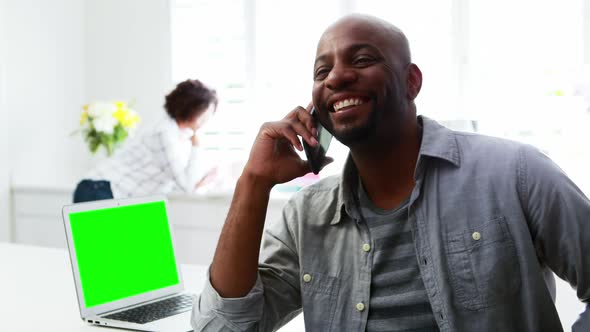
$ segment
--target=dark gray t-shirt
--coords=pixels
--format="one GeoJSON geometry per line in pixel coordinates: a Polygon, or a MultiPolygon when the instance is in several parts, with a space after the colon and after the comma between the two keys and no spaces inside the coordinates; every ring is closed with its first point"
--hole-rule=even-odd
{"type": "Polygon", "coordinates": [[[383,331],[439,331],[432,310],[423,282],[417,260],[411,228],[413,216],[408,216],[408,208],[409,198],[400,204],[397,208],[390,210],[381,209],[373,205],[359,181],[359,187],[358,191],[359,201],[358,211],[368,227],[373,249],[373,260],[371,278],[369,311],[366,332],[383,331]]]}

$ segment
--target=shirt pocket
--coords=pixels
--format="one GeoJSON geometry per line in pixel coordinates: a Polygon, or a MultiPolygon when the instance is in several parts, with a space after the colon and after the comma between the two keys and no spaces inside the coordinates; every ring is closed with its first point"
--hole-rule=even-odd
{"type": "Polygon", "coordinates": [[[454,291],[455,301],[461,307],[471,310],[480,310],[497,304],[501,300],[511,296],[520,289],[521,281],[520,268],[517,254],[505,217],[498,217],[470,229],[457,232],[448,233],[446,245],[448,266],[450,274],[451,285],[454,291]]]}
{"type": "Polygon", "coordinates": [[[336,303],[340,287],[340,279],[336,277],[316,272],[304,271],[301,276],[301,287],[303,311],[306,331],[330,331],[332,327],[332,323],[336,307],[336,303]]]}

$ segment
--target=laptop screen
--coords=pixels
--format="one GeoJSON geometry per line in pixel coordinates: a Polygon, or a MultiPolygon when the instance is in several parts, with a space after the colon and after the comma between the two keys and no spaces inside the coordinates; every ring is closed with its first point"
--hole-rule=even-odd
{"type": "Polygon", "coordinates": [[[75,250],[81,285],[85,303],[88,308],[144,293],[179,284],[180,282],[174,254],[173,245],[164,201],[153,202],[80,212],[71,212],[69,216],[72,238],[75,250]]]}

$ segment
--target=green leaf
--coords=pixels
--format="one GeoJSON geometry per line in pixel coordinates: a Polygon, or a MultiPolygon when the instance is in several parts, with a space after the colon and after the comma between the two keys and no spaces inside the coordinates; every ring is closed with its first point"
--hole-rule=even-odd
{"type": "Polygon", "coordinates": [[[128,132],[121,124],[117,124],[114,129],[112,134],[107,134],[103,132],[99,132],[92,126],[82,129],[80,129],[84,137],[84,139],[88,145],[90,150],[94,155],[102,145],[105,149],[108,156],[111,156],[114,152],[128,136],[128,132]]]}

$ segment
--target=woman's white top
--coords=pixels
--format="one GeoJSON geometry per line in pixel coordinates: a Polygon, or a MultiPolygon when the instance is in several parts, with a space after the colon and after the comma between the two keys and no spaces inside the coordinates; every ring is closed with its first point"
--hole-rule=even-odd
{"type": "Polygon", "coordinates": [[[196,184],[200,179],[197,164],[199,149],[192,146],[191,139],[193,131],[187,128],[179,128],[176,121],[167,116],[151,130],[128,141],[110,157],[102,162],[85,177],[94,180],[106,180],[110,181],[114,197],[119,198],[157,194],[165,194],[178,189],[188,192],[192,192],[196,184]]]}

